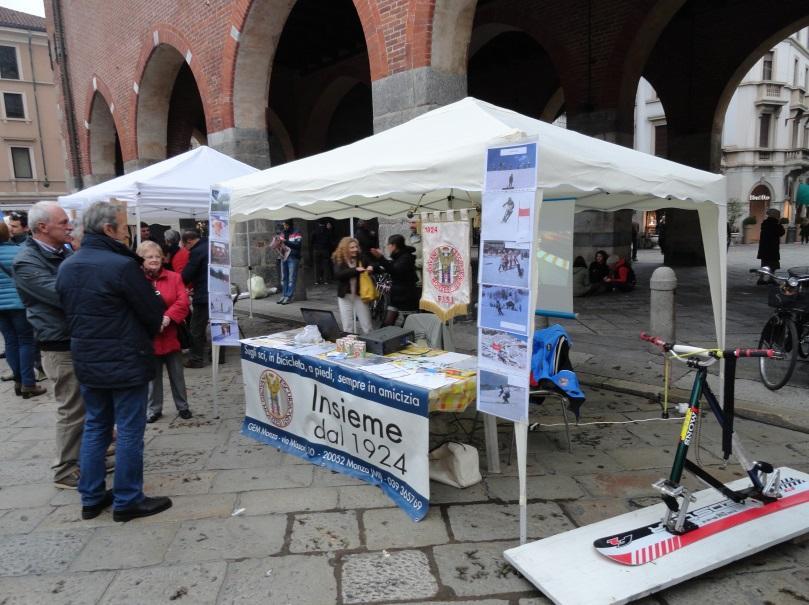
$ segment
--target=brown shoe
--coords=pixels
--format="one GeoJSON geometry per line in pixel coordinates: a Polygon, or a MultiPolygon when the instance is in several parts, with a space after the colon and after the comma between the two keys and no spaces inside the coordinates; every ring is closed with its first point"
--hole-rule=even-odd
{"type": "Polygon", "coordinates": [[[62,489],[78,490],[79,475],[79,471],[76,469],[61,479],[54,480],[54,488],[62,489]]]}
{"type": "Polygon", "coordinates": [[[23,385],[21,388],[21,394],[24,399],[28,399],[34,397],[47,393],[47,389],[43,387],[37,385],[29,386],[23,385]]]}

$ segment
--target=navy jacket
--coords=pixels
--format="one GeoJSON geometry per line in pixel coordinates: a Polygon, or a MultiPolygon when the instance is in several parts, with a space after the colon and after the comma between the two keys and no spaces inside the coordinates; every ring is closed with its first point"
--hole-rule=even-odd
{"type": "Polygon", "coordinates": [[[209,240],[206,238],[202,238],[189,250],[189,261],[182,271],[182,280],[188,287],[193,288],[193,305],[208,305],[208,275],[209,253],[209,240]]]}
{"type": "Polygon", "coordinates": [[[90,233],[84,236],[80,250],[62,263],[58,271],[56,286],[70,331],[72,356],[76,375],[81,384],[90,388],[109,389],[124,389],[143,385],[154,378],[154,360],[152,342],[160,327],[165,308],[162,298],[154,290],[142,271],[140,259],[122,244],[106,236],[90,233]]]}

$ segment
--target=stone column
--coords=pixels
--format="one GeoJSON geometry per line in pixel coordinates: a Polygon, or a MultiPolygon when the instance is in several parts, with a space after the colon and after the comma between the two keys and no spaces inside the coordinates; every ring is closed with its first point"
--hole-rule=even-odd
{"type": "Polygon", "coordinates": [[[397,73],[373,82],[372,86],[374,121],[374,132],[380,132],[409,120],[428,111],[464,98],[467,93],[466,74],[456,74],[439,71],[432,67],[423,67],[397,73]]]}
{"type": "Polygon", "coordinates": [[[162,160],[144,158],[137,158],[124,162],[124,173],[127,174],[134,172],[141,169],[158,162],[162,160]]]}
{"type": "Polygon", "coordinates": [[[268,135],[266,129],[236,128],[235,127],[208,134],[208,145],[212,148],[242,162],[259,169],[265,169],[270,167],[270,156],[268,135]]]}

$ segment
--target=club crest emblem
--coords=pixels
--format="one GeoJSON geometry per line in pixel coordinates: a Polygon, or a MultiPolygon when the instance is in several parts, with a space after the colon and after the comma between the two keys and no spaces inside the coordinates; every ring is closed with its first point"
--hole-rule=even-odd
{"type": "Polygon", "coordinates": [[[607,544],[613,547],[622,547],[627,545],[632,542],[632,534],[627,534],[623,536],[616,536],[605,540],[606,544],[607,544]]]}
{"type": "Polygon", "coordinates": [[[457,248],[447,243],[443,243],[433,249],[429,257],[427,267],[430,280],[433,286],[442,293],[451,293],[457,291],[464,281],[464,258],[457,248]]]}
{"type": "Polygon", "coordinates": [[[270,369],[262,371],[259,381],[259,396],[264,410],[270,423],[279,428],[283,428],[289,425],[292,419],[294,406],[292,394],[288,384],[280,375],[270,369]]]}

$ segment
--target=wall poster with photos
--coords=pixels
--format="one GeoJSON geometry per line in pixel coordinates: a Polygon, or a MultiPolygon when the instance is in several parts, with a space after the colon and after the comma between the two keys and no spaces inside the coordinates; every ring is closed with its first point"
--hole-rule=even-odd
{"type": "Polygon", "coordinates": [[[481,218],[478,323],[479,374],[478,379],[478,410],[516,422],[527,421],[528,412],[531,340],[533,336],[536,281],[532,251],[541,194],[537,189],[538,145],[536,140],[487,148],[481,218]]]}
{"type": "Polygon", "coordinates": [[[208,242],[209,248],[209,264],[208,275],[210,328],[212,344],[218,346],[239,346],[238,335],[238,325],[234,317],[233,301],[231,297],[230,284],[231,267],[230,248],[230,192],[225,189],[211,189],[208,242]]]}

